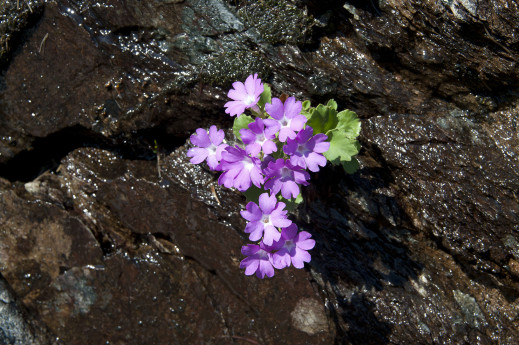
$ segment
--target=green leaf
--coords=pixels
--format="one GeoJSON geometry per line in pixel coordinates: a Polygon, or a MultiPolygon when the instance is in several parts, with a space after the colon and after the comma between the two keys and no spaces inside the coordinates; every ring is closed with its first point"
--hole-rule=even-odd
{"type": "Polygon", "coordinates": [[[360,167],[358,160],[354,157],[349,161],[341,161],[340,159],[336,159],[330,163],[334,165],[341,165],[346,172],[350,174],[352,174],[356,172],[360,167]]]}
{"type": "Polygon", "coordinates": [[[342,130],[343,132],[347,133],[348,136],[353,139],[359,136],[361,128],[361,124],[359,119],[356,113],[352,111],[348,110],[344,110],[337,114],[338,119],[338,123],[337,128],[342,130]]]}
{"type": "Polygon", "coordinates": [[[250,185],[252,186],[244,192],[242,193],[245,195],[247,203],[251,201],[256,203],[257,204],[258,204],[260,195],[266,192],[265,190],[259,188],[254,185],[250,185]]]}
{"type": "Polygon", "coordinates": [[[350,137],[347,132],[345,132],[340,129],[334,129],[327,133],[330,144],[330,149],[322,154],[331,162],[337,159],[341,161],[351,161],[352,157],[358,153],[360,149],[360,145],[357,140],[350,137]]]}
{"type": "Polygon", "coordinates": [[[315,108],[310,108],[310,101],[305,101],[302,112],[308,119],[306,125],[312,126],[314,135],[321,133],[327,134],[330,147],[328,151],[323,153],[327,160],[336,165],[342,165],[346,172],[353,173],[360,168],[357,160],[353,157],[360,151],[360,145],[356,138],[360,135],[361,125],[360,120],[355,112],[348,110],[344,110],[338,113],[337,110],[337,104],[333,99],[328,101],[326,105],[320,104],[315,108]]]}
{"type": "Polygon", "coordinates": [[[252,117],[244,114],[241,114],[235,118],[233,126],[233,132],[236,137],[241,140],[241,139],[240,132],[239,134],[240,129],[248,128],[248,125],[254,121],[252,117]]]}
{"type": "Polygon", "coordinates": [[[338,123],[337,111],[331,107],[320,104],[315,108],[314,108],[310,117],[306,124],[313,128],[313,134],[323,133],[327,134],[328,131],[335,129],[338,123]]]}
{"type": "Polygon", "coordinates": [[[292,212],[296,210],[297,208],[303,201],[302,193],[300,193],[296,198],[286,199],[281,196],[281,194],[278,194],[277,197],[278,201],[283,202],[287,205],[286,206],[285,208],[288,212],[292,212]]]}
{"type": "Polygon", "coordinates": [[[311,108],[311,105],[309,100],[307,100],[302,103],[302,109],[301,114],[305,116],[309,120],[313,111],[313,108],[311,108]]]}
{"type": "Polygon", "coordinates": [[[284,157],[284,153],[283,148],[285,144],[286,143],[280,142],[277,140],[274,142],[276,143],[277,151],[274,152],[269,155],[275,159],[282,158],[284,157]]]}
{"type": "Polygon", "coordinates": [[[337,110],[337,103],[332,99],[330,99],[327,104],[327,108],[328,107],[334,110],[337,110]]]}
{"type": "Polygon", "coordinates": [[[271,89],[265,82],[264,84],[264,90],[262,94],[261,93],[260,98],[258,102],[258,106],[263,112],[266,103],[271,103],[271,89]]]}

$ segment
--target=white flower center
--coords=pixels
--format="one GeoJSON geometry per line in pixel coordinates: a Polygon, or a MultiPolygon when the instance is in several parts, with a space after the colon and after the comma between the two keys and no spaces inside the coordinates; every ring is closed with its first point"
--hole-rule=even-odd
{"type": "Polygon", "coordinates": [[[249,170],[247,171],[251,171],[251,170],[254,166],[254,165],[251,160],[245,160],[243,163],[243,168],[249,170]]]}
{"type": "Polygon", "coordinates": [[[210,146],[206,148],[208,151],[210,155],[212,155],[216,154],[216,151],[217,147],[213,144],[210,145],[210,146]]]}
{"type": "Polygon", "coordinates": [[[259,133],[261,134],[257,134],[256,138],[256,142],[260,144],[261,146],[265,143],[266,139],[263,133],[259,133]]]}
{"type": "Polygon", "coordinates": [[[254,103],[255,99],[254,95],[248,95],[243,101],[243,103],[247,105],[252,105],[250,104],[254,103]]]}

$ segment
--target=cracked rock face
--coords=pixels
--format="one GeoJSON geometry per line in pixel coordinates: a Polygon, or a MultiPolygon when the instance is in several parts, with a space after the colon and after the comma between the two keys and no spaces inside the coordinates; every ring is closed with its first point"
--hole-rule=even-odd
{"type": "Polygon", "coordinates": [[[0,276],[0,343],[137,344],[514,344],[519,338],[519,204],[518,153],[519,8],[516,1],[321,1],[305,0],[277,1],[116,1],[100,2],[59,0],[54,2],[5,1],[0,10],[0,68],[0,276]],[[246,203],[239,193],[221,188],[207,166],[191,166],[185,156],[188,136],[198,127],[230,128],[232,121],[222,110],[230,84],[254,72],[271,85],[275,96],[284,92],[316,104],[334,98],[340,107],[355,110],[362,119],[360,170],[352,176],[329,166],[312,176],[312,184],[303,190],[305,202],[293,216],[294,221],[317,240],[305,270],[285,269],[267,281],[245,276],[239,268],[241,246],[248,243],[240,213],[246,203]]]}

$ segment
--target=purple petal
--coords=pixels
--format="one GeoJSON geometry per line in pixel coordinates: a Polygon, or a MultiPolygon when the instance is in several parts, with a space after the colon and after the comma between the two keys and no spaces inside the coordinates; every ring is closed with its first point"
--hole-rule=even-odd
{"type": "Polygon", "coordinates": [[[286,143],[283,148],[284,153],[291,155],[295,154],[296,151],[299,145],[298,144],[296,140],[294,140],[289,139],[286,143]]]}
{"type": "Polygon", "coordinates": [[[316,153],[314,152],[310,152],[306,160],[306,162],[310,171],[315,172],[319,171],[319,166],[325,166],[327,162],[327,159],[321,154],[316,153]]]}
{"type": "Polygon", "coordinates": [[[246,146],[246,153],[252,157],[257,157],[261,150],[261,148],[260,144],[254,142],[254,143],[247,145],[246,146]]]}
{"type": "Polygon", "coordinates": [[[250,123],[248,126],[249,129],[256,134],[260,134],[263,133],[264,129],[264,124],[262,119],[258,117],[259,118],[256,118],[254,122],[250,123]]]}
{"type": "Polygon", "coordinates": [[[204,161],[207,157],[208,153],[208,149],[195,147],[190,149],[189,149],[187,153],[187,157],[194,157],[190,159],[190,163],[195,164],[199,164],[204,161]]]}
{"type": "Polygon", "coordinates": [[[218,182],[220,185],[224,185],[227,188],[231,188],[233,185],[234,179],[238,172],[238,170],[236,169],[231,169],[233,170],[226,171],[219,176],[218,182]]]}
{"type": "Polygon", "coordinates": [[[259,266],[259,260],[255,260],[250,258],[245,258],[240,264],[240,268],[244,268],[245,266],[245,273],[246,275],[250,275],[254,274],[257,270],[259,266]]]}
{"type": "Polygon", "coordinates": [[[311,239],[305,239],[307,240],[299,241],[296,243],[297,247],[303,250],[310,250],[314,248],[315,246],[315,240],[311,239]]]}
{"type": "Polygon", "coordinates": [[[207,156],[207,163],[211,170],[217,170],[219,167],[219,162],[215,154],[211,154],[207,156]]]}
{"type": "Polygon", "coordinates": [[[275,196],[274,195],[270,196],[269,195],[268,193],[264,193],[259,196],[259,207],[261,210],[263,214],[269,214],[273,211],[276,206],[277,201],[275,196]]]}
{"type": "Polygon", "coordinates": [[[266,251],[270,253],[273,253],[281,249],[283,246],[285,242],[285,240],[281,237],[271,245],[266,245],[262,242],[260,242],[260,247],[264,249],[266,251]]]}
{"type": "Polygon", "coordinates": [[[294,155],[290,157],[290,163],[294,166],[298,166],[304,169],[308,168],[307,167],[307,162],[303,157],[296,155],[294,155]]]}
{"type": "Polygon", "coordinates": [[[266,127],[264,131],[267,138],[272,139],[274,138],[276,133],[280,130],[280,124],[277,120],[273,119],[265,119],[263,121],[266,127]]]}
{"type": "Polygon", "coordinates": [[[277,269],[282,269],[290,266],[291,262],[290,256],[288,254],[285,249],[282,249],[276,253],[272,254],[273,259],[272,260],[273,266],[277,269]]]}
{"type": "Polygon", "coordinates": [[[273,103],[269,103],[265,104],[265,111],[273,118],[279,120],[283,118],[284,114],[284,108],[283,104],[279,98],[273,98],[271,102],[273,103]]]}
{"type": "Polygon", "coordinates": [[[264,177],[262,174],[260,169],[256,167],[253,167],[250,172],[250,177],[252,181],[252,182],[256,187],[261,188],[261,186],[264,182],[264,177]]]}
{"type": "Polygon", "coordinates": [[[261,186],[265,181],[265,179],[259,168],[255,166],[255,167],[252,168],[250,172],[250,177],[252,181],[256,187],[261,188],[261,186]]]}
{"type": "Polygon", "coordinates": [[[308,185],[310,184],[306,181],[311,178],[308,172],[304,170],[295,170],[294,173],[294,179],[296,183],[303,185],[308,185]]]}
{"type": "Polygon", "coordinates": [[[272,245],[274,241],[278,241],[281,237],[281,234],[275,227],[271,226],[265,226],[264,230],[263,239],[263,243],[268,246],[272,245]]]}
{"type": "Polygon", "coordinates": [[[273,276],[274,276],[274,270],[271,263],[270,262],[265,260],[261,260],[259,263],[259,267],[257,271],[256,272],[257,277],[263,279],[266,274],[269,278],[273,276]]]}
{"type": "Polygon", "coordinates": [[[249,223],[248,223],[244,231],[245,233],[249,233],[250,234],[249,239],[252,241],[257,241],[263,236],[264,228],[264,227],[262,222],[251,222],[249,223]]]}
{"type": "MultiPolygon", "coordinates": [[[[298,229],[296,224],[294,223],[291,224],[291,225],[287,227],[282,230],[282,235],[283,239],[287,240],[291,240],[292,239],[297,235],[297,231],[298,229]]],[[[308,234],[307,232],[304,233],[308,234]]]]}
{"type": "Polygon", "coordinates": [[[250,172],[245,169],[242,169],[236,177],[234,183],[234,187],[238,189],[239,191],[243,192],[250,188],[251,184],[251,179],[250,172]]]}
{"type": "Polygon", "coordinates": [[[272,141],[270,140],[268,140],[263,143],[262,148],[264,153],[267,154],[267,155],[277,151],[277,147],[276,144],[272,141]]]}
{"type": "Polygon", "coordinates": [[[295,116],[290,123],[290,128],[295,131],[300,131],[303,127],[305,123],[306,123],[308,119],[305,116],[301,115],[297,115],[299,116],[295,116]]]}
{"type": "Polygon", "coordinates": [[[240,101],[247,97],[247,92],[245,86],[242,82],[237,81],[232,84],[233,88],[234,89],[229,90],[228,94],[227,96],[232,99],[236,101],[240,101]]]}
{"type": "Polygon", "coordinates": [[[246,106],[240,101],[229,101],[223,106],[227,109],[225,109],[225,113],[229,114],[230,116],[241,115],[245,110],[246,106]]]}
{"type": "Polygon", "coordinates": [[[248,129],[242,128],[244,129],[240,129],[239,133],[244,144],[248,144],[255,143],[257,138],[256,134],[250,129],[248,129]]]}
{"type": "Polygon", "coordinates": [[[311,256],[307,251],[300,249],[296,248],[296,253],[291,259],[292,263],[295,268],[303,268],[304,266],[304,262],[310,262],[311,260],[311,256]]]}
{"type": "Polygon", "coordinates": [[[252,222],[257,221],[259,221],[262,217],[262,213],[260,209],[257,204],[253,202],[249,202],[246,206],[246,210],[242,210],[240,213],[244,219],[245,219],[252,222]]]}
{"type": "Polygon", "coordinates": [[[220,144],[216,149],[216,158],[220,161],[222,158],[222,152],[229,146],[226,144],[220,144]]]}
{"type": "Polygon", "coordinates": [[[296,198],[299,194],[300,193],[299,186],[293,181],[285,181],[281,187],[281,192],[282,196],[286,199],[296,198]]]}
{"type": "Polygon", "coordinates": [[[314,145],[313,151],[317,153],[323,153],[327,151],[328,151],[329,147],[330,147],[330,143],[328,142],[319,142],[314,145]]]}
{"type": "Polygon", "coordinates": [[[208,147],[211,143],[208,134],[206,130],[202,128],[198,128],[195,132],[197,133],[190,136],[190,140],[192,144],[200,147],[208,147]]]}
{"type": "Polygon", "coordinates": [[[273,195],[277,194],[280,190],[282,186],[282,184],[279,179],[274,179],[266,182],[264,186],[265,188],[270,190],[273,195]]]}
{"type": "Polygon", "coordinates": [[[285,218],[274,218],[274,220],[271,216],[271,220],[272,224],[278,227],[282,228],[290,226],[292,223],[293,222],[289,219],[285,218]]]}
{"type": "Polygon", "coordinates": [[[290,97],[285,101],[284,106],[284,110],[286,118],[290,119],[300,114],[302,109],[302,104],[300,101],[296,101],[295,97],[290,97]]]}
{"type": "Polygon", "coordinates": [[[254,95],[255,93],[255,88],[256,84],[255,82],[257,78],[257,74],[253,74],[255,75],[249,75],[246,80],[245,83],[245,88],[248,95],[254,95]]]}
{"type": "Polygon", "coordinates": [[[250,256],[255,254],[260,248],[258,245],[253,244],[249,244],[245,246],[242,246],[241,251],[242,254],[246,256],[250,256]]]}
{"type": "Polygon", "coordinates": [[[296,133],[290,128],[288,127],[284,127],[280,129],[279,134],[279,141],[284,142],[288,141],[287,140],[287,138],[293,139],[296,137],[296,133]]]}
{"type": "Polygon", "coordinates": [[[214,125],[212,125],[209,130],[209,136],[211,143],[217,146],[222,143],[223,139],[224,139],[225,135],[223,130],[218,130],[216,126],[214,125]]]}

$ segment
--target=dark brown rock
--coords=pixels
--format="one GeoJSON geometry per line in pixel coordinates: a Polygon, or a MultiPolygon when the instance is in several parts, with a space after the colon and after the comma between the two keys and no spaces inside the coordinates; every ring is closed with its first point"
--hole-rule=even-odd
{"type": "Polygon", "coordinates": [[[58,179],[64,192],[61,199],[72,198],[72,207],[65,210],[26,193],[20,196],[6,186],[2,201],[7,212],[20,218],[4,218],[2,235],[4,271],[18,295],[22,295],[27,306],[38,313],[51,330],[67,343],[84,344],[111,342],[167,344],[172,342],[185,343],[230,343],[245,339],[265,344],[298,343],[295,339],[304,339],[313,344],[326,344],[333,340],[333,327],[319,302],[322,298],[312,285],[305,271],[281,271],[276,280],[264,281],[244,276],[239,268],[240,250],[244,237],[241,228],[245,225],[238,215],[241,199],[235,194],[221,189],[212,176],[198,168],[185,166],[185,151],[180,151],[177,156],[165,157],[161,166],[161,181],[155,161],[126,161],[111,152],[84,148],[73,153],[60,166],[58,179]],[[193,170],[193,174],[187,176],[174,176],[172,167],[178,167],[178,158],[184,161],[181,171],[193,170]],[[302,326],[300,319],[310,306],[313,317],[302,326]],[[23,196],[34,206],[30,209],[18,204],[23,196]],[[212,187],[225,205],[220,207],[212,193],[212,187]],[[15,237],[27,244],[22,248],[14,242],[15,237]],[[301,299],[312,300],[312,305],[302,303],[301,299]],[[15,223],[24,223],[26,228],[19,227],[15,223]]]}
{"type": "Polygon", "coordinates": [[[25,306],[68,344],[130,343],[401,344],[513,344],[518,341],[519,235],[517,99],[519,46],[519,12],[516,0],[484,1],[253,1],[114,1],[102,3],[62,1],[43,3],[31,18],[26,12],[13,12],[11,26],[1,32],[20,34],[16,52],[7,53],[0,85],[0,175],[8,179],[0,182],[0,269],[25,306]],[[244,207],[243,199],[235,192],[219,188],[214,173],[187,163],[183,143],[196,128],[214,124],[229,128],[231,121],[223,112],[226,91],[233,82],[255,72],[272,85],[274,95],[284,92],[319,103],[333,97],[340,106],[356,110],[363,120],[361,168],[354,176],[329,166],[312,176],[313,185],[305,189],[305,204],[294,216],[298,224],[318,241],[306,270],[285,269],[268,281],[244,276],[239,267],[241,245],[248,243],[238,211],[244,207]]]}

